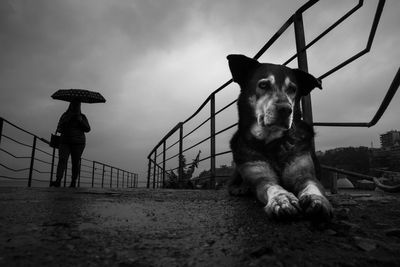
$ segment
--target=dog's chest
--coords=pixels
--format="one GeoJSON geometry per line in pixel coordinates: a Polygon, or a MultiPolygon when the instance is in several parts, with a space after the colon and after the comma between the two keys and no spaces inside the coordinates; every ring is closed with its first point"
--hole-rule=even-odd
{"type": "Polygon", "coordinates": [[[278,139],[263,147],[262,153],[268,158],[273,160],[279,166],[286,163],[294,156],[307,150],[309,141],[307,137],[300,133],[294,130],[293,130],[286,133],[278,139]]]}

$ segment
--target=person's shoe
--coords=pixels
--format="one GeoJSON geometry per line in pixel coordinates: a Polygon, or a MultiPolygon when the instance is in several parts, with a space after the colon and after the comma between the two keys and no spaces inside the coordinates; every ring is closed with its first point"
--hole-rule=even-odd
{"type": "Polygon", "coordinates": [[[60,187],[61,183],[60,181],[51,181],[50,183],[50,187],[60,187]]]}

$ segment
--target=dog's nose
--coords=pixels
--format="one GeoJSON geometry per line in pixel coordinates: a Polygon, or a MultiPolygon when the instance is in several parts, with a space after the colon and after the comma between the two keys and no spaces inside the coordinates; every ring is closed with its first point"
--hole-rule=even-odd
{"type": "Polygon", "coordinates": [[[292,107],[288,104],[280,104],[276,106],[277,110],[278,114],[284,117],[289,117],[291,115],[292,111],[292,107]]]}

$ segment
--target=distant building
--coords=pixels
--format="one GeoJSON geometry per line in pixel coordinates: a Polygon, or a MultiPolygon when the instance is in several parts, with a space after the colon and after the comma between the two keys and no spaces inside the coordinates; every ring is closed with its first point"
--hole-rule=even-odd
{"type": "Polygon", "coordinates": [[[394,130],[392,130],[388,132],[380,135],[381,148],[390,148],[394,146],[399,146],[400,144],[400,131],[394,130]]]}
{"type": "Polygon", "coordinates": [[[392,171],[400,171],[400,131],[394,130],[390,131],[380,135],[381,144],[381,148],[377,149],[371,149],[371,169],[378,169],[392,171]]]}

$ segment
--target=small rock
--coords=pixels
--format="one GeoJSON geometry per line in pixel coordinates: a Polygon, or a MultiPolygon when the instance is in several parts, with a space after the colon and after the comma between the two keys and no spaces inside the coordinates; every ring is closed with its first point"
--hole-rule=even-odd
{"type": "Polygon", "coordinates": [[[339,221],[337,222],[333,222],[331,225],[330,229],[331,229],[337,232],[335,235],[340,236],[349,236],[351,232],[352,233],[357,232],[357,233],[361,232],[361,228],[359,225],[345,221],[339,221]]]}
{"type": "Polygon", "coordinates": [[[66,247],[67,249],[71,251],[75,250],[75,246],[71,244],[67,244],[66,247]]]}
{"type": "Polygon", "coordinates": [[[387,236],[392,236],[399,237],[400,239],[400,228],[391,228],[393,229],[389,229],[384,231],[387,236]]]}
{"type": "Polygon", "coordinates": [[[345,228],[349,230],[356,230],[360,229],[360,226],[356,224],[352,223],[348,221],[342,220],[344,221],[340,221],[340,225],[345,228]]]}
{"type": "Polygon", "coordinates": [[[328,235],[332,236],[337,234],[337,232],[331,229],[327,229],[326,231],[325,229],[325,234],[328,235]]]}
{"type": "Polygon", "coordinates": [[[250,254],[251,257],[258,258],[264,255],[269,255],[273,254],[273,249],[271,247],[267,246],[261,246],[263,247],[259,247],[253,250],[250,254]]]}
{"type": "Polygon", "coordinates": [[[216,241],[212,239],[210,239],[206,241],[209,246],[212,246],[216,241]]]}
{"type": "Polygon", "coordinates": [[[371,194],[365,193],[354,193],[349,195],[354,198],[358,198],[371,197],[371,194]]]}
{"type": "Polygon", "coordinates": [[[336,218],[337,217],[339,219],[348,219],[349,217],[350,209],[348,208],[341,208],[335,211],[336,218]]]}
{"type": "Polygon", "coordinates": [[[69,236],[74,239],[79,239],[81,236],[79,232],[75,231],[71,232],[70,231],[69,236]]]}
{"type": "Polygon", "coordinates": [[[380,229],[385,229],[389,227],[390,225],[389,224],[381,223],[376,223],[374,224],[375,228],[380,229]]]}
{"type": "Polygon", "coordinates": [[[369,252],[376,249],[377,248],[377,244],[375,240],[358,237],[356,236],[354,239],[356,246],[360,249],[364,251],[369,252]]]}
{"type": "Polygon", "coordinates": [[[82,224],[78,225],[78,230],[81,231],[92,229],[96,229],[98,227],[95,224],[91,223],[80,223],[82,224]]]}
{"type": "Polygon", "coordinates": [[[339,201],[338,204],[341,206],[354,206],[358,204],[356,201],[352,200],[341,200],[343,201],[339,201]]]}

